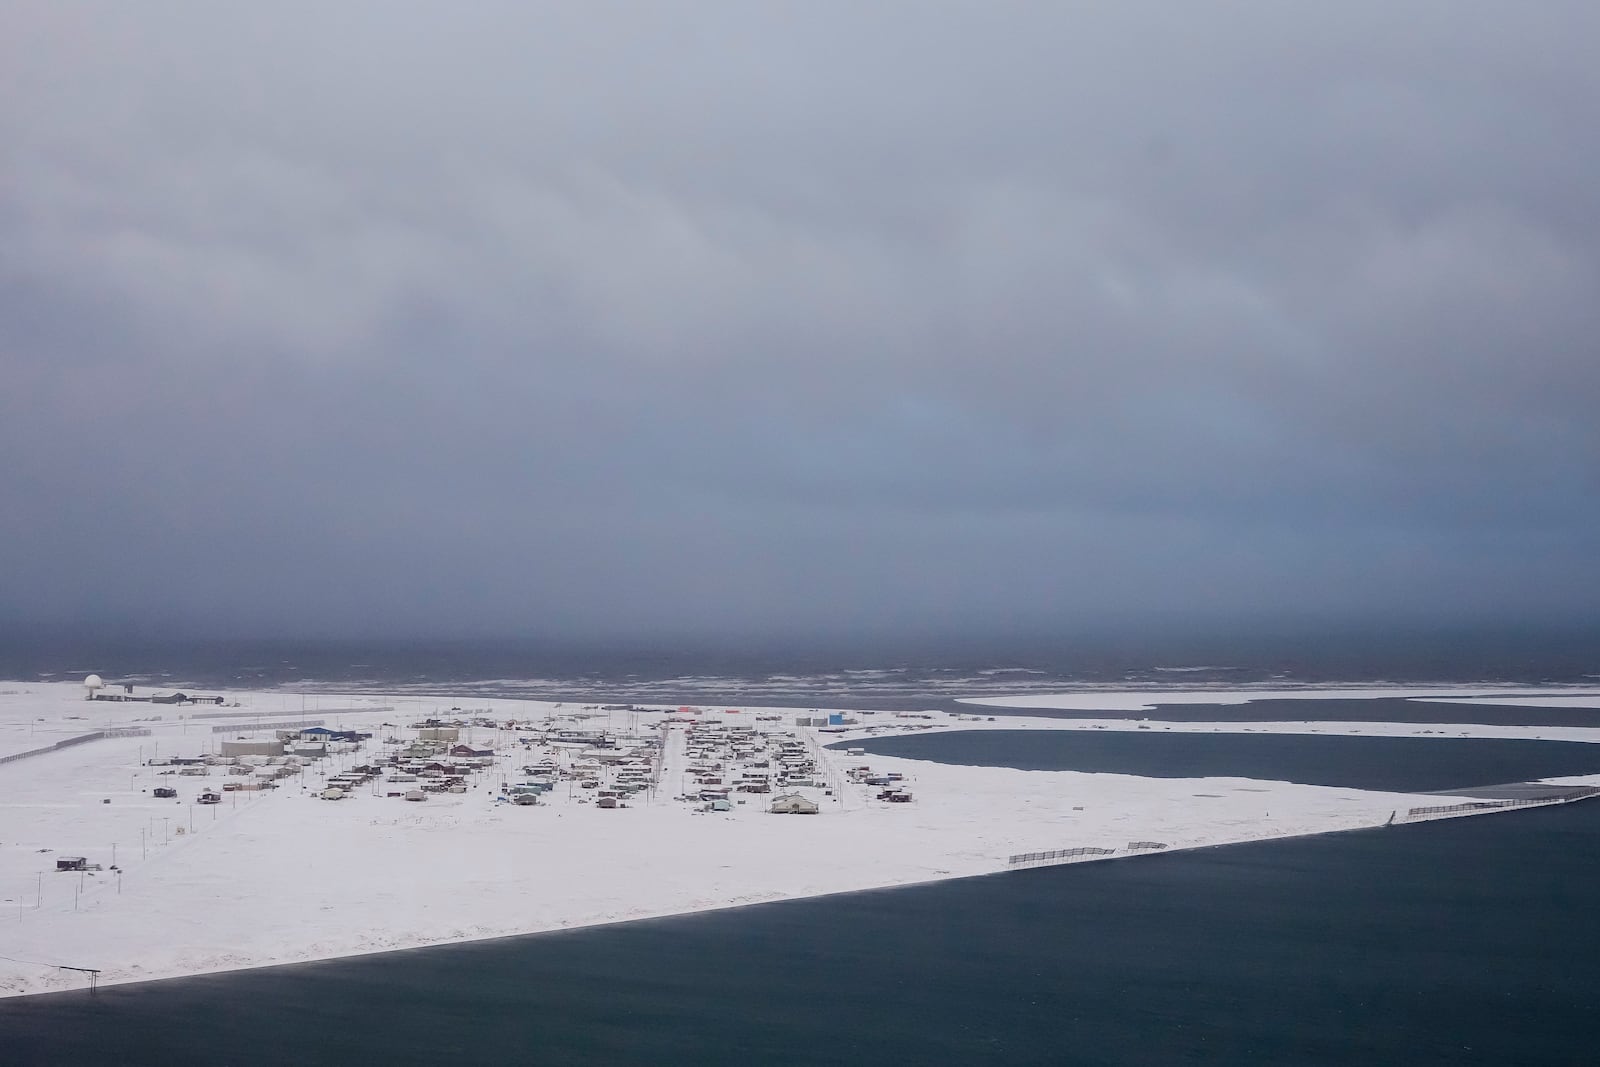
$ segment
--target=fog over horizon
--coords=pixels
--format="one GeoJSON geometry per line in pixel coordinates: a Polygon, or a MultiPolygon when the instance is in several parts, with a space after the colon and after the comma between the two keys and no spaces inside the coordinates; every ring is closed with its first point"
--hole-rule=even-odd
{"type": "Polygon", "coordinates": [[[106,5],[14,0],[0,24],[0,629],[298,636],[545,636],[693,640],[1087,633],[1099,626],[1439,625],[1594,623],[1600,602],[1600,63],[1600,6],[1581,2],[1087,4],[765,3],[106,5]]]}

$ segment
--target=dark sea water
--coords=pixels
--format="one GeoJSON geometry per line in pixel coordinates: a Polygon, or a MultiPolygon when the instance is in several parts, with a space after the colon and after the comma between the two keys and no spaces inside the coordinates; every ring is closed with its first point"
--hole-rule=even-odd
{"type": "Polygon", "coordinates": [[[1509,814],[1032,871],[493,942],[102,990],[0,1002],[0,1060],[7,1064],[696,1064],[1129,1064],[1594,1065],[1600,1042],[1600,928],[1593,899],[1600,872],[1600,801],[1509,814]]]}
{"type": "Polygon", "coordinates": [[[76,680],[91,672],[140,685],[227,689],[281,687],[322,691],[357,691],[568,700],[893,708],[952,707],[959,697],[1074,690],[1227,687],[1289,688],[1337,683],[1483,683],[1600,685],[1600,627],[1517,627],[1419,631],[1365,624],[1343,628],[1117,632],[1026,638],[975,637],[915,643],[881,640],[828,645],[812,641],[704,644],[489,640],[380,641],[175,639],[167,636],[0,632],[0,678],[76,680]]]}
{"type": "Polygon", "coordinates": [[[1600,773],[1600,744],[1520,739],[1172,732],[1156,730],[964,731],[874,738],[845,743],[872,753],[958,765],[1008,767],[1029,770],[1068,770],[1171,778],[1236,777],[1385,791],[1442,791],[1457,787],[1495,785],[1552,777],[1600,773]]]}

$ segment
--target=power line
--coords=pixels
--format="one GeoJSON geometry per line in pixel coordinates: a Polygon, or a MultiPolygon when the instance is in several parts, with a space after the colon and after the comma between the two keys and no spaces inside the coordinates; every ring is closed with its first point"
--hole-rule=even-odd
{"type": "Polygon", "coordinates": [[[57,968],[63,965],[20,959],[3,955],[0,955],[0,959],[30,965],[51,968],[57,968]]]}
{"type": "Polygon", "coordinates": [[[43,967],[57,970],[83,973],[87,975],[91,994],[96,992],[98,980],[101,969],[40,962],[0,955],[0,959],[27,965],[43,967]]]}

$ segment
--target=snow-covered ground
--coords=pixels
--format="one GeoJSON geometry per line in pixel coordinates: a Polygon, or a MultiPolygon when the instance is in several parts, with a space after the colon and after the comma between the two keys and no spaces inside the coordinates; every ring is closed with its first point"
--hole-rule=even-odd
{"type": "MultiPolygon", "coordinates": [[[[76,684],[0,683],[0,757],[104,729],[149,730],[148,734],[107,737],[0,764],[0,996],[83,986],[84,976],[57,966],[99,968],[102,981],[132,981],[595,924],[1007,870],[1012,854],[1083,847],[1118,849],[1146,840],[1183,848],[1379,825],[1419,801],[1411,795],[1227,778],[1183,779],[970,767],[822,750],[816,743],[861,735],[808,737],[829,787],[804,790],[823,807],[817,817],[768,814],[769,796],[753,795],[724,814],[673,798],[686,774],[681,726],[668,730],[659,788],[616,810],[601,809],[580,789],[559,787],[535,807],[517,807],[498,799],[499,785],[525,758],[513,732],[501,735],[497,771],[479,774],[467,791],[406,803],[380,782],[336,802],[318,799],[322,779],[335,769],[375,758],[381,739],[426,716],[452,717],[451,699],[226,692],[227,707],[88,702],[76,684]],[[200,787],[220,788],[224,768],[199,776],[164,775],[149,759],[200,754],[259,724],[321,718],[329,726],[374,732],[364,751],[331,758],[271,792],[228,793],[218,806],[193,803],[200,787]],[[915,801],[891,805],[873,799],[878,789],[847,782],[844,768],[861,763],[904,775],[915,801]],[[98,871],[56,872],[56,860],[79,855],[98,871]],[[156,800],[150,789],[177,786],[178,800],[156,800]]],[[[877,729],[1132,729],[1127,720],[1063,720],[1008,716],[1000,722],[930,711],[925,718],[861,714],[861,725],[877,729]]],[[[1418,734],[1412,723],[1172,723],[1172,730],[1418,734]]],[[[1440,735],[1532,737],[1600,742],[1600,729],[1428,726],[1440,735]]],[[[542,702],[493,700],[495,720],[539,720],[574,710],[542,702]]],[[[648,732],[668,714],[618,712],[585,725],[648,732]]],[[[1137,693],[1109,706],[1102,692],[1089,707],[1138,707],[1137,693]]],[[[792,710],[761,730],[794,730],[792,710]]],[[[724,720],[753,723],[763,709],[746,709],[724,720]]],[[[1214,701],[1228,694],[1207,690],[1192,699],[1214,701]]]]}

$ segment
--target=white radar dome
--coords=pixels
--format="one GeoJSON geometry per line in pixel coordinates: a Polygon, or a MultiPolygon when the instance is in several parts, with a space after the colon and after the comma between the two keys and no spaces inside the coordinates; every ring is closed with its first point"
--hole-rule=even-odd
{"type": "Polygon", "coordinates": [[[95,674],[90,674],[84,681],[85,687],[92,690],[103,688],[105,683],[99,675],[95,674]]]}

